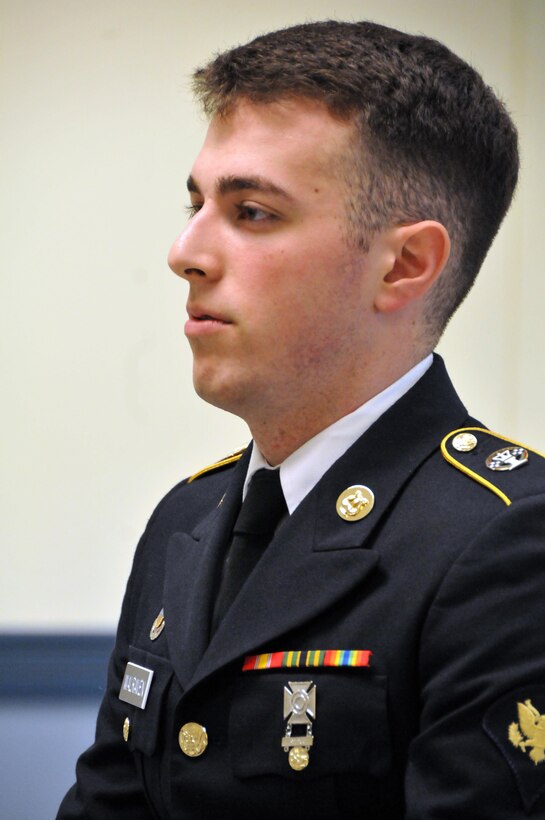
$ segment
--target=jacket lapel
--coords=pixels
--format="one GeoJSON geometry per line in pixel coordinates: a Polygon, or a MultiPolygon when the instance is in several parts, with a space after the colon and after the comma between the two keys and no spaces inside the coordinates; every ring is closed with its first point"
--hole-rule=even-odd
{"type": "Polygon", "coordinates": [[[221,567],[222,560],[239,507],[251,448],[249,448],[234,468],[224,495],[218,499],[217,506],[199,522],[191,534],[178,532],[170,537],[167,549],[164,592],[165,626],[171,660],[176,674],[181,684],[185,689],[209,642],[210,621],[217,574],[221,567]]]}

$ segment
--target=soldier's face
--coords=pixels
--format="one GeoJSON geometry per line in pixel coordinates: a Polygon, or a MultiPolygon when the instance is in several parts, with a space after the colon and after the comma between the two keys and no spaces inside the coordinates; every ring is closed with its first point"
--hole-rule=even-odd
{"type": "Polygon", "coordinates": [[[186,228],[173,244],[169,256],[169,266],[189,283],[188,315],[185,331],[194,355],[194,381],[197,392],[209,402],[249,419],[257,406],[279,407],[307,390],[309,395],[328,387],[343,356],[355,362],[366,340],[366,313],[372,309],[372,294],[365,271],[369,256],[350,248],[346,241],[347,185],[339,172],[351,133],[350,125],[333,119],[319,104],[300,100],[260,105],[241,102],[229,116],[213,120],[188,182],[193,213],[186,228]]]}

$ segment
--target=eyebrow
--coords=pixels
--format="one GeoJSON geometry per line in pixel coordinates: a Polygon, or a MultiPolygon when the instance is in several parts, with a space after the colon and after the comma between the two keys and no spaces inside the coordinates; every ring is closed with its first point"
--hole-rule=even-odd
{"type": "MultiPolygon", "coordinates": [[[[280,196],[291,201],[292,197],[289,193],[263,177],[258,176],[246,177],[242,177],[231,175],[220,177],[216,182],[216,190],[218,194],[223,195],[235,192],[250,190],[280,196]]],[[[187,188],[190,193],[201,194],[199,186],[191,174],[187,180],[187,188]]]]}

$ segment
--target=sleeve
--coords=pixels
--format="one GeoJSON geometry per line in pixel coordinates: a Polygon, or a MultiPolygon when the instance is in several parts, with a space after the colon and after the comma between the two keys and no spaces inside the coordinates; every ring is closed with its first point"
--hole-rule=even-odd
{"type": "Polygon", "coordinates": [[[421,729],[411,745],[406,780],[407,820],[478,818],[482,820],[510,820],[545,817],[545,496],[540,495],[518,501],[500,513],[474,540],[447,574],[429,611],[423,630],[420,652],[421,729]]]}

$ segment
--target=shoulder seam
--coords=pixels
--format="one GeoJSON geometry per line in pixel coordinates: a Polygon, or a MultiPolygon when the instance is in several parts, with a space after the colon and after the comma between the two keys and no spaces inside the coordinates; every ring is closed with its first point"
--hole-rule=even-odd
{"type": "Polygon", "coordinates": [[[246,449],[245,447],[220,460],[199,470],[187,479],[187,485],[200,477],[208,473],[237,462],[239,460],[246,449]]]}

